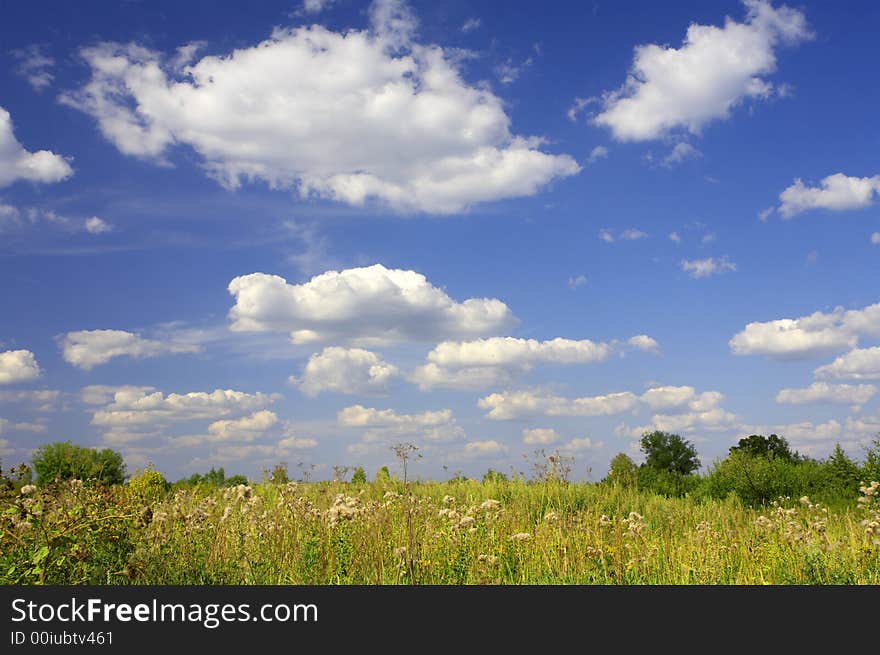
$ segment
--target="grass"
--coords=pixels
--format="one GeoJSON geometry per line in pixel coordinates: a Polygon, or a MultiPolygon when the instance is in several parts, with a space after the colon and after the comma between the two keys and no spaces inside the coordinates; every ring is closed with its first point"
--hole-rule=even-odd
{"type": "Polygon", "coordinates": [[[481,483],[474,481],[404,483],[392,480],[359,485],[336,482],[272,484],[219,488],[202,486],[168,493],[119,487],[91,487],[69,482],[21,492],[6,491],[0,501],[0,582],[7,584],[411,584],[434,585],[463,584],[748,584],[880,584],[880,534],[877,487],[864,487],[860,503],[830,509],[806,499],[783,499],[760,509],[745,507],[734,497],[722,501],[664,497],[618,486],[585,483],[505,481],[481,483]]]}

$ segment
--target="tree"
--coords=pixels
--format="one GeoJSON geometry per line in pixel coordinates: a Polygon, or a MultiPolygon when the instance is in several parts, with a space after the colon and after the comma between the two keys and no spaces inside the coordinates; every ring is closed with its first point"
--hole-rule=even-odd
{"type": "Polygon", "coordinates": [[[502,472],[496,471],[490,467],[481,479],[483,484],[491,483],[508,482],[508,476],[502,472]]]}
{"type": "Polygon", "coordinates": [[[747,437],[743,437],[736,446],[730,446],[730,453],[741,452],[754,457],[775,457],[785,462],[789,462],[793,464],[801,458],[797,453],[792,451],[786,440],[782,437],[772,434],[768,438],[761,434],[751,434],[747,437]]]}
{"type": "Polygon", "coordinates": [[[638,467],[632,459],[624,453],[618,453],[611,461],[609,471],[605,481],[625,487],[632,487],[638,485],[638,467]]]}
{"type": "Polygon", "coordinates": [[[64,480],[76,478],[84,481],[91,480],[107,485],[123,483],[126,477],[124,460],[119,453],[108,448],[100,450],[75,445],[68,441],[43,445],[34,454],[33,465],[37,475],[37,484],[46,484],[57,479],[64,480]]]}
{"type": "Polygon", "coordinates": [[[378,468],[375,478],[375,482],[384,482],[390,480],[390,474],[389,470],[387,466],[382,466],[379,470],[378,468]]]}
{"type": "Polygon", "coordinates": [[[799,460],[799,455],[791,450],[787,440],[772,433],[769,437],[754,434],[739,440],[738,445],[733,446],[729,449],[730,453],[741,452],[752,456],[773,457],[780,459],[787,462],[794,463],[799,460]]]}
{"type": "Polygon", "coordinates": [[[854,461],[850,459],[842,448],[838,442],[828,460],[827,465],[830,469],[832,480],[835,485],[843,491],[850,491],[854,496],[857,491],[859,482],[860,472],[859,468],[854,461]]]}
{"type": "Polygon", "coordinates": [[[880,432],[872,441],[871,444],[865,448],[865,459],[862,466],[861,473],[862,481],[868,483],[875,480],[880,481],[880,432]]]}
{"type": "Polygon", "coordinates": [[[646,460],[642,466],[655,471],[664,471],[685,476],[689,475],[698,469],[700,465],[696,450],[691,443],[683,439],[678,435],[662,431],[656,431],[644,434],[641,440],[641,450],[646,454],[646,460]]]}
{"type": "Polygon", "coordinates": [[[351,479],[351,483],[356,484],[366,484],[367,480],[366,474],[364,470],[360,465],[355,470],[353,474],[351,479]]]}

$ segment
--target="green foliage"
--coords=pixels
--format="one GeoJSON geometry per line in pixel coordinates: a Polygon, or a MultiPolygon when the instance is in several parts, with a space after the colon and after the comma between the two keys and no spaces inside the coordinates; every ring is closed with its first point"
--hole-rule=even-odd
{"type": "Polygon", "coordinates": [[[78,479],[85,481],[96,481],[105,485],[122,484],[125,478],[125,465],[122,457],[119,453],[108,448],[100,450],[79,446],[68,442],[56,442],[42,446],[37,450],[33,458],[33,466],[37,475],[37,484],[44,485],[56,480],[78,479]]]}
{"type": "Polygon", "coordinates": [[[646,454],[646,459],[641,468],[656,471],[664,471],[685,476],[689,475],[698,469],[700,465],[696,450],[691,443],[683,439],[678,435],[662,431],[656,431],[644,434],[641,440],[641,450],[646,454]]]}
{"type": "Polygon", "coordinates": [[[351,483],[361,485],[367,483],[367,479],[366,474],[364,470],[361,466],[357,466],[353,474],[351,479],[351,483]]]}
{"type": "Polygon", "coordinates": [[[270,483],[279,485],[286,484],[290,481],[288,474],[286,462],[275,465],[268,479],[270,483]]]}
{"type": "MultiPolygon", "coordinates": [[[[669,498],[616,484],[536,483],[514,478],[502,484],[419,482],[403,494],[380,482],[354,488],[346,482],[318,481],[281,489],[267,481],[235,489],[204,486],[180,489],[146,505],[125,486],[85,485],[78,481],[24,487],[15,493],[0,487],[0,584],[278,585],[301,584],[864,584],[880,584],[880,539],[877,535],[876,489],[840,506],[817,505],[815,499],[782,498],[774,507],[749,508],[736,498],[669,498]]],[[[774,457],[750,457],[740,452],[733,455],[795,476],[792,489],[831,480],[831,461],[791,464],[774,457]]],[[[700,478],[648,468],[654,486],[673,496],[687,492],[700,478]]]]}
{"type": "Polygon", "coordinates": [[[195,473],[189,477],[174,483],[173,488],[180,489],[199,486],[210,488],[231,487],[243,484],[247,485],[248,481],[247,477],[242,475],[234,475],[227,478],[223,467],[217,468],[212,467],[209,471],[204,474],[195,473]]]}
{"type": "Polygon", "coordinates": [[[509,481],[507,475],[502,472],[496,471],[491,468],[489,468],[482,478],[482,484],[505,482],[509,481]]]}
{"type": "Polygon", "coordinates": [[[872,481],[880,481],[880,436],[879,434],[865,450],[865,459],[862,466],[861,473],[862,481],[869,483],[872,481]]]}
{"type": "Polygon", "coordinates": [[[375,478],[375,482],[385,482],[390,481],[391,478],[389,470],[387,466],[382,466],[379,470],[378,468],[375,478]]]}
{"type": "Polygon", "coordinates": [[[631,488],[638,485],[639,477],[639,470],[637,465],[629,456],[624,453],[618,453],[611,461],[608,474],[603,482],[622,486],[627,488],[631,488]]]}
{"type": "Polygon", "coordinates": [[[852,459],[850,459],[838,442],[834,450],[829,458],[827,462],[828,473],[833,490],[841,496],[857,497],[861,471],[852,459]]]}
{"type": "Polygon", "coordinates": [[[698,496],[717,499],[723,499],[734,493],[744,504],[755,507],[766,505],[784,496],[795,498],[807,496],[814,500],[837,505],[850,502],[858,495],[858,468],[841,449],[836,449],[831,457],[823,462],[803,458],[791,461],[775,456],[753,456],[742,450],[733,451],[728,457],[717,463],[703,479],[696,492],[698,496]]]}
{"type": "Polygon", "coordinates": [[[637,485],[640,490],[666,497],[681,497],[695,490],[700,483],[700,477],[693,475],[684,475],[679,472],[642,466],[638,471],[637,485]]]}
{"type": "Polygon", "coordinates": [[[78,478],[62,482],[52,482],[40,488],[28,484],[15,494],[0,493],[0,584],[34,585],[39,584],[125,584],[132,571],[126,566],[133,547],[136,530],[145,528],[148,519],[140,502],[133,502],[127,490],[121,486],[87,485],[78,478]]]}
{"type": "Polygon", "coordinates": [[[730,448],[730,453],[741,452],[752,456],[775,457],[787,462],[796,462],[800,459],[799,455],[791,450],[787,440],[775,434],[772,434],[768,437],[761,435],[753,435],[740,439],[737,445],[730,448]]]}
{"type": "Polygon", "coordinates": [[[152,468],[147,467],[140,473],[130,478],[128,485],[129,492],[134,496],[145,501],[154,501],[162,497],[170,487],[170,485],[161,473],[152,468]]]}

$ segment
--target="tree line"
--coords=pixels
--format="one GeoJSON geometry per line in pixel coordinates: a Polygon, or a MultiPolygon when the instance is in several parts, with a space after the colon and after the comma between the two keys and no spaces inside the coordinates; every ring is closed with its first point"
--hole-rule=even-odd
{"type": "MultiPolygon", "coordinates": [[[[713,498],[720,499],[734,495],[747,505],[763,505],[782,496],[799,497],[804,495],[827,502],[846,501],[858,496],[860,484],[880,479],[880,435],[867,447],[864,460],[857,464],[838,443],[828,458],[819,460],[804,456],[793,450],[785,438],[775,434],[767,436],[754,434],[740,439],[723,458],[715,461],[702,476],[698,473],[701,463],[695,446],[677,434],[655,430],[642,436],[639,446],[645,460],[639,465],[626,453],[618,453],[611,461],[609,471],[599,484],[624,486],[669,497],[713,498]]],[[[64,440],[39,447],[32,458],[32,468],[24,464],[5,472],[0,469],[0,483],[19,487],[34,482],[39,486],[73,478],[105,485],[123,484],[128,478],[123,457],[112,449],[85,448],[64,440]]],[[[221,487],[250,483],[244,475],[227,476],[223,467],[169,483],[157,471],[149,470],[150,484],[166,489],[200,486],[221,487]]],[[[533,465],[533,482],[568,481],[572,461],[558,452],[549,455],[537,450],[540,456],[533,465]]],[[[267,482],[284,483],[289,481],[286,463],[281,463],[262,475],[267,482]]],[[[490,468],[482,478],[483,483],[508,482],[508,475],[490,468]]],[[[366,471],[358,465],[353,471],[350,482],[357,485],[367,483],[366,471]]],[[[376,472],[375,481],[384,481],[393,479],[386,466],[376,472]]],[[[350,467],[335,467],[335,481],[343,481],[350,467]]],[[[464,478],[457,474],[450,482],[464,478]]]]}

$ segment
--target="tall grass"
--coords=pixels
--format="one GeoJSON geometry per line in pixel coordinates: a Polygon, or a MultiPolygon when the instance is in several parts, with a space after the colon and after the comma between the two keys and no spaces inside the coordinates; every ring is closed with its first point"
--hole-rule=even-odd
{"type": "Polygon", "coordinates": [[[244,485],[222,489],[199,487],[146,496],[121,487],[117,492],[66,484],[4,495],[0,511],[0,582],[16,584],[101,582],[115,584],[809,584],[880,584],[880,533],[877,486],[863,486],[861,502],[830,509],[807,499],[784,498],[763,508],[747,508],[734,497],[725,500],[666,498],[629,488],[589,483],[502,481],[408,482],[390,480],[364,484],[332,482],[244,485]]]}

